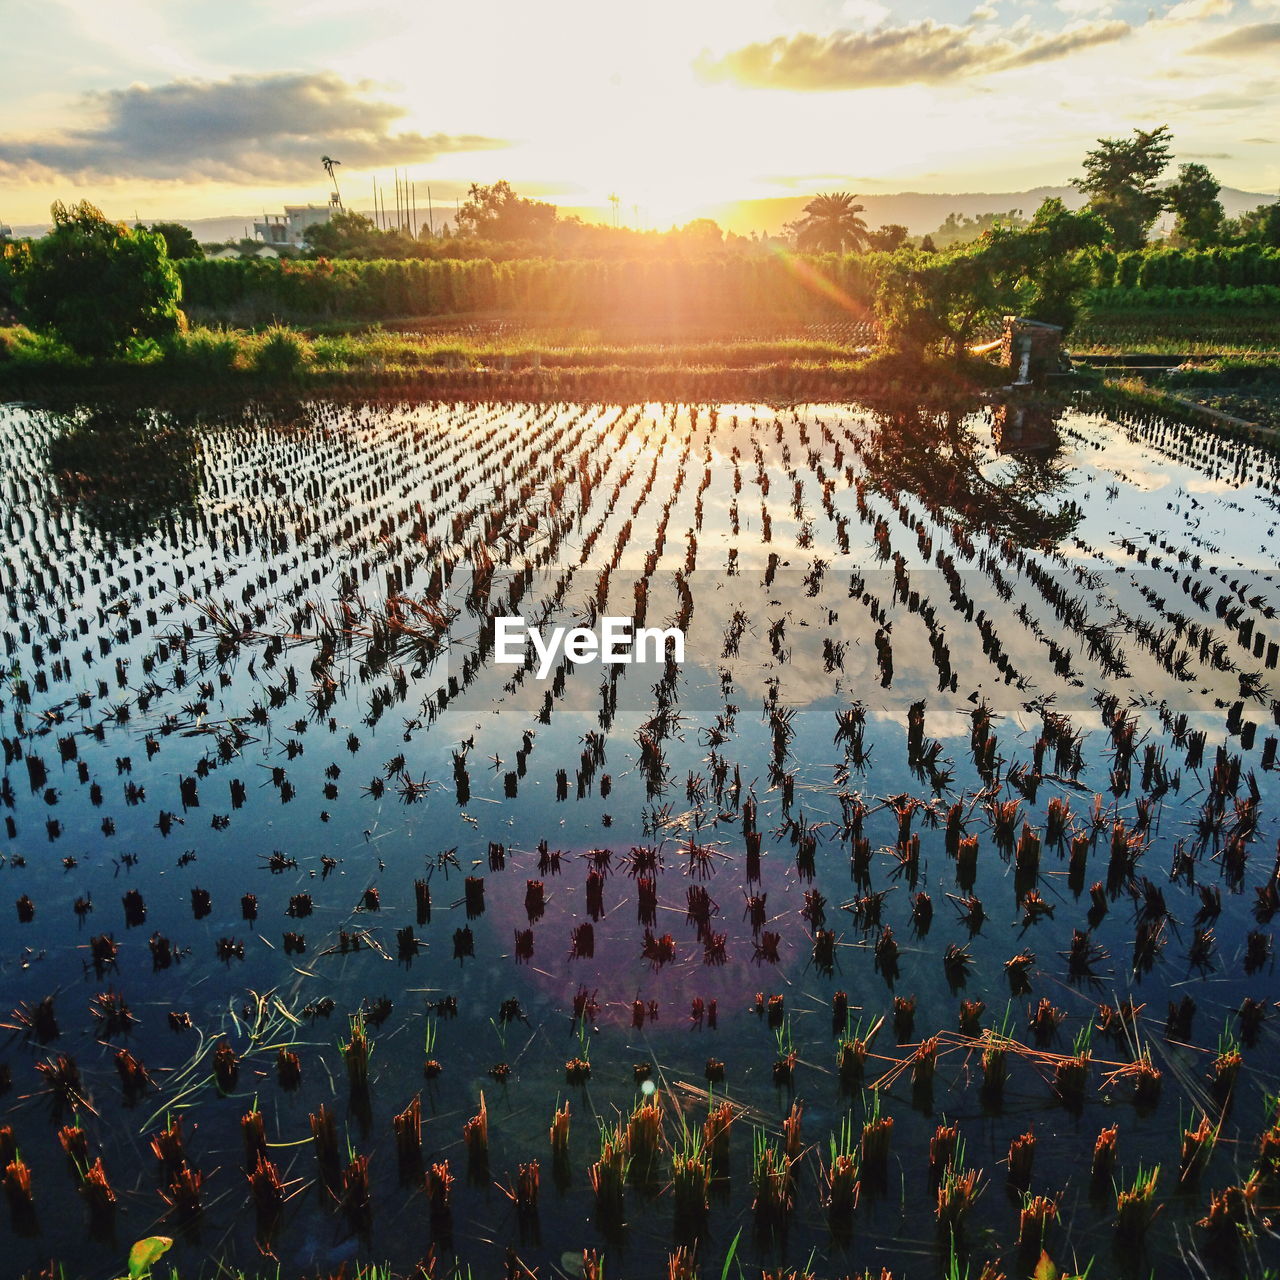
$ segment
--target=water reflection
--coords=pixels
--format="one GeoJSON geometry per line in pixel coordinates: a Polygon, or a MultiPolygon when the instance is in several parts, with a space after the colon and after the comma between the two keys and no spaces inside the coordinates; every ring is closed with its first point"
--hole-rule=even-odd
{"type": "MultiPolygon", "coordinates": [[[[1203,1108],[1224,1137],[1199,1194],[1175,1195],[1166,1176],[1151,1247],[1163,1267],[1268,1124],[1267,990],[1277,892],[1273,698],[1276,586],[1232,557],[1274,513],[1280,476],[1257,451],[1206,459],[1203,439],[1174,425],[1064,416],[1059,450],[998,451],[989,415],[751,406],[316,405],[288,418],[259,412],[200,427],[200,451],[177,447],[177,506],[147,505],[127,467],[148,432],[189,433],[177,418],[56,420],[0,406],[2,873],[17,911],[0,937],[6,1125],[31,1172],[40,1224],[83,1221],[88,1195],[65,1169],[72,1146],[114,1181],[125,1226],[175,1235],[174,1263],[194,1275],[215,1246],[230,1269],[272,1248],[284,1274],[332,1274],[362,1250],[407,1274],[428,1249],[500,1275],[503,1242],[520,1238],[520,1265],[548,1277],[571,1250],[626,1247],[625,1275],[661,1275],[669,1248],[701,1232],[703,1275],[716,1274],[739,1227],[744,1274],[815,1254],[815,1274],[938,1275],[933,1218],[951,1150],[1001,1183],[1034,1126],[1040,1156],[1013,1199],[984,1194],[968,1216],[975,1257],[1011,1275],[1023,1194],[1064,1195],[1053,1248],[1106,1253],[1117,1201],[1094,1140],[1119,1120],[1113,1172],[1129,1186],[1139,1161],[1176,1168],[1184,1114],[1203,1108]],[[688,629],[688,659],[672,669],[559,664],[550,679],[492,661],[492,618],[515,614],[557,625],[614,614],[688,629]],[[666,1144],[702,1131],[714,1156],[713,1206],[678,1205],[666,1145],[651,1173],[619,1184],[626,1224],[602,1220],[589,1173],[605,1161],[599,1127],[644,1130],[637,1085],[655,1085],[666,1144]],[[137,540],[91,538],[67,506],[111,499],[162,518],[137,540]],[[796,1191],[761,1219],[751,1172],[758,1130],[796,1191]],[[816,1158],[843,1136],[872,1159],[850,1157],[840,1197],[816,1158]],[[542,1158],[541,1244],[518,1197],[542,1158]],[[548,1127],[565,1106],[573,1131],[548,1167],[548,1127]],[[828,1217],[858,1190],[852,1231],[828,1217]],[[63,1100],[61,1131],[42,1106],[63,1100]]],[[[55,1245],[71,1272],[111,1280],[123,1267],[69,1232],[55,1245]]],[[[10,1250],[18,1271],[56,1247],[47,1234],[10,1250]]]]}
{"type": "Polygon", "coordinates": [[[1008,424],[1021,420],[1024,439],[1035,447],[1016,451],[1013,467],[991,468],[992,455],[970,414],[957,409],[908,408],[876,412],[877,431],[866,451],[868,480],[878,491],[895,500],[899,492],[913,495],[931,509],[950,512],[969,534],[993,533],[1025,548],[1051,549],[1072,535],[1082,514],[1075,503],[1059,500],[1071,483],[1070,469],[1056,460],[1057,440],[1054,425],[1064,412],[1060,406],[996,406],[994,428],[997,452],[1012,453],[1014,437],[1008,424]]]}
{"type": "Polygon", "coordinates": [[[170,411],[113,407],[80,409],[64,417],[61,431],[49,442],[47,464],[63,502],[75,508],[85,521],[100,532],[127,542],[138,542],[167,518],[186,518],[194,512],[202,490],[198,438],[193,421],[170,411]]]}
{"type": "Polygon", "coordinates": [[[1063,446],[1056,427],[1063,416],[1064,407],[1059,403],[1041,400],[1012,400],[999,403],[993,409],[992,433],[997,452],[1039,458],[1047,460],[1057,456],[1063,446]]]}

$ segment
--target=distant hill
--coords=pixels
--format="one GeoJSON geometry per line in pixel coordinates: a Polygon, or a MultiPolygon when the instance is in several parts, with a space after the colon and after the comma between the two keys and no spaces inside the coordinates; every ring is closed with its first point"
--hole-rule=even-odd
{"type": "MultiPolygon", "coordinates": [[[[200,243],[218,243],[252,236],[254,220],[261,220],[261,213],[242,216],[231,216],[191,219],[171,219],[160,217],[142,220],[147,226],[155,222],[172,221],[188,227],[200,243]]],[[[49,228],[50,223],[13,226],[14,236],[35,236],[44,234],[49,228]]],[[[372,209],[356,211],[372,217],[372,209]]]]}
{"type": "MultiPolygon", "coordinates": [[[[1017,209],[1029,218],[1045,199],[1058,197],[1071,209],[1080,208],[1085,201],[1081,193],[1071,186],[1059,186],[1014,192],[980,193],[929,193],[909,192],[879,195],[859,194],[857,201],[865,206],[864,220],[873,228],[885,224],[904,224],[911,235],[921,235],[935,231],[952,211],[971,218],[984,213],[1001,213],[1017,209]]],[[[799,219],[811,196],[804,196],[744,201],[708,207],[704,215],[715,219],[724,229],[743,234],[754,232],[777,233],[785,223],[799,219]]],[[[1224,187],[1218,196],[1229,217],[1276,200],[1275,194],[1260,194],[1224,187]]]]}
{"type": "MultiPolygon", "coordinates": [[[[859,201],[867,208],[863,216],[871,227],[895,223],[905,225],[912,236],[935,231],[952,211],[971,218],[981,214],[1020,210],[1028,218],[1045,199],[1058,196],[1072,209],[1083,205],[1081,193],[1069,186],[1045,187],[1021,191],[988,193],[931,193],[859,194],[859,201]]],[[[799,219],[812,195],[727,202],[704,207],[699,214],[713,219],[725,230],[742,234],[779,232],[785,223],[799,219]]],[[[189,227],[200,243],[219,242],[251,235],[255,215],[194,219],[172,219],[189,227]]],[[[1276,200],[1276,195],[1223,187],[1219,197],[1229,217],[1276,200]]],[[[606,209],[561,207],[561,214],[576,214],[588,221],[608,222],[613,215],[606,209]]],[[[15,236],[39,235],[48,230],[48,224],[13,227],[15,236]]]]}
{"type": "MultiPolygon", "coordinates": [[[[148,226],[153,222],[172,221],[187,226],[201,243],[220,242],[230,239],[239,239],[253,234],[253,223],[258,215],[247,215],[194,219],[171,219],[160,217],[144,221],[148,226]]],[[[38,236],[48,232],[51,224],[47,222],[42,224],[15,225],[13,231],[15,236],[38,236]]]]}

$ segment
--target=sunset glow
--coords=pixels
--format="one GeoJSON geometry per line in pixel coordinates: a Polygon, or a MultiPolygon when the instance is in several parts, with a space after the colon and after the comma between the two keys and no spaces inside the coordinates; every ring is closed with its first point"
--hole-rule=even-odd
{"type": "Polygon", "coordinates": [[[42,222],[52,199],[85,195],[118,217],[245,215],[326,197],[320,154],[335,155],[346,202],[364,209],[397,168],[446,210],[472,184],[507,178],[522,191],[603,221],[661,229],[737,201],[804,195],[816,190],[1012,191],[1067,182],[1095,137],[1168,121],[1180,160],[1204,159],[1226,185],[1265,193],[1280,184],[1280,142],[1263,125],[1280,107],[1280,90],[1269,70],[1280,36],[1275,0],[1188,0],[1156,7],[1096,0],[970,6],[947,0],[889,6],[873,0],[710,0],[695,7],[659,0],[635,12],[576,0],[536,5],[410,6],[338,0],[280,6],[257,3],[160,5],[149,0],[124,0],[107,11],[87,0],[15,0],[0,80],[0,219],[16,224],[42,222]]]}

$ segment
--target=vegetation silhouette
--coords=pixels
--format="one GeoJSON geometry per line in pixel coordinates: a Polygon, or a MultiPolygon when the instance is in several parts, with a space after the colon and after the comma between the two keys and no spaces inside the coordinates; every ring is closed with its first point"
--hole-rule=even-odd
{"type": "Polygon", "coordinates": [[[866,207],[855,202],[856,196],[843,192],[831,194],[819,194],[805,206],[805,217],[795,225],[797,247],[804,251],[838,252],[864,249],[870,239],[866,221],[858,216],[866,207]]]}
{"type": "Polygon", "coordinates": [[[995,534],[1021,547],[1049,550],[1071,535],[1081,519],[1080,508],[1069,500],[1053,506],[1052,501],[1070,482],[1068,469],[1055,459],[1056,450],[1051,445],[1033,455],[1020,455],[1012,465],[992,473],[990,450],[971,425],[971,405],[934,409],[913,406],[875,411],[878,432],[865,453],[869,485],[895,500],[900,493],[910,493],[931,508],[950,513],[964,532],[995,534]]]}
{"type": "Polygon", "coordinates": [[[108,406],[66,414],[66,428],[49,443],[48,466],[62,501],[75,508],[83,520],[102,533],[127,542],[139,541],[166,518],[184,518],[193,511],[200,496],[202,480],[198,438],[194,426],[169,412],[108,406]]]}
{"type": "Polygon", "coordinates": [[[32,242],[16,260],[16,295],[21,313],[33,329],[53,334],[80,356],[102,358],[123,355],[138,343],[168,338],[181,331],[185,322],[178,305],[181,294],[180,279],[168,256],[164,235],[109,221],[98,208],[85,200],[69,207],[57,200],[51,208],[54,227],[48,235],[32,242]]]}

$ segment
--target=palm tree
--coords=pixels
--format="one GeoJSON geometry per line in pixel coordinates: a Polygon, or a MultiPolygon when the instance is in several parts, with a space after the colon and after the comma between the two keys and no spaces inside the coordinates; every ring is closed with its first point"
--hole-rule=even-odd
{"type": "Polygon", "coordinates": [[[800,249],[823,252],[840,252],[846,249],[856,250],[865,246],[868,240],[868,229],[864,220],[857,216],[866,207],[855,202],[856,196],[843,192],[829,194],[819,194],[804,207],[805,217],[797,224],[797,244],[800,249]]]}
{"type": "Polygon", "coordinates": [[[322,166],[333,184],[335,201],[341,208],[341,200],[340,193],[334,170],[334,168],[342,162],[332,159],[329,155],[322,156],[322,166]]]}

